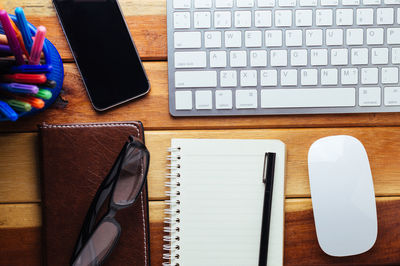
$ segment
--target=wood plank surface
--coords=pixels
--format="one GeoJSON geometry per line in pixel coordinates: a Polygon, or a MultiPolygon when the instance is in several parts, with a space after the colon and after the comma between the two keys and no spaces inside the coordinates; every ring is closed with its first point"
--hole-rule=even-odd
{"type": "MultiPolygon", "coordinates": [[[[378,227],[378,237],[375,245],[371,250],[361,255],[342,258],[337,258],[326,255],[319,247],[316,237],[311,203],[311,199],[287,199],[285,203],[285,236],[284,259],[285,265],[351,265],[400,265],[400,234],[398,229],[400,225],[400,217],[392,214],[398,212],[400,205],[400,197],[384,197],[377,199],[378,227]]],[[[41,265],[40,258],[41,247],[40,226],[36,221],[40,221],[40,207],[36,204],[21,204],[22,208],[17,208],[13,205],[0,205],[0,247],[0,265],[14,266],[25,265],[41,265]],[[23,227],[19,226],[19,219],[26,219],[32,222],[31,227],[27,224],[23,227]],[[9,209],[13,210],[11,214],[15,218],[4,221],[5,211],[7,215],[9,209]],[[27,211],[21,209],[32,209],[27,211]]],[[[162,259],[163,211],[164,203],[153,201],[150,206],[151,250],[151,257],[152,265],[161,265],[162,259]]]]}
{"type": "Polygon", "coordinates": [[[168,93],[167,62],[145,62],[145,66],[151,85],[150,93],[144,97],[108,111],[99,113],[94,110],[91,105],[76,67],[73,63],[65,64],[65,77],[62,97],[69,102],[65,108],[55,105],[44,112],[35,116],[23,118],[15,122],[0,122],[0,132],[20,132],[35,131],[41,122],[56,123],[95,122],[116,121],[124,121],[139,120],[143,122],[146,130],[153,129],[220,129],[243,128],[267,128],[312,127],[342,127],[365,126],[387,126],[400,125],[400,113],[360,114],[303,115],[222,117],[185,117],[175,118],[170,116],[168,106],[168,93]]]}
{"type": "MultiPolygon", "coordinates": [[[[166,0],[154,0],[150,1],[130,0],[119,0],[121,8],[125,16],[128,27],[131,33],[140,55],[143,60],[166,60],[167,55],[166,13],[166,0]]],[[[47,37],[57,48],[62,58],[66,61],[72,61],[73,58],[62,30],[57,18],[56,13],[51,0],[20,0],[16,1],[4,0],[0,0],[0,4],[12,15],[16,7],[23,7],[29,22],[36,26],[42,25],[47,28],[47,37]]]]}
{"type": "MultiPolygon", "coordinates": [[[[373,176],[376,195],[381,196],[400,196],[400,166],[397,155],[400,148],[400,127],[394,127],[370,128],[332,128],[292,129],[237,130],[154,131],[145,132],[146,143],[151,154],[151,160],[149,174],[149,200],[156,200],[165,199],[164,189],[167,149],[169,147],[171,138],[229,138],[280,139],[287,145],[286,186],[286,197],[290,198],[297,197],[310,197],[307,164],[307,155],[310,145],[319,138],[331,135],[350,135],[359,139],[364,145],[369,156],[373,176]]],[[[0,202],[38,202],[40,198],[37,141],[37,133],[26,133],[24,134],[0,135],[0,202]]]]}

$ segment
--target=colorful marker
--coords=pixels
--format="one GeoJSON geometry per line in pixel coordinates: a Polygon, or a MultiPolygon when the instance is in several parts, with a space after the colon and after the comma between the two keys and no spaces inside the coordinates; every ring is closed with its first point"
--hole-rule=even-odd
{"type": "Polygon", "coordinates": [[[0,10],[0,21],[3,26],[3,29],[7,37],[8,43],[11,49],[12,50],[17,62],[17,64],[21,65],[25,64],[24,58],[23,57],[23,53],[19,42],[16,36],[16,34],[11,24],[10,19],[8,16],[7,12],[4,10],[0,10]]]}
{"type": "Polygon", "coordinates": [[[9,99],[4,101],[9,104],[13,109],[19,112],[27,112],[31,111],[32,107],[29,103],[20,101],[18,100],[13,99],[9,99]]]}
{"type": "Polygon", "coordinates": [[[8,41],[6,35],[2,34],[0,34],[0,44],[8,45],[8,41]]]}
{"type": "Polygon", "coordinates": [[[0,101],[0,113],[1,113],[6,117],[10,119],[12,121],[16,121],[18,119],[18,115],[6,102],[0,101]]]}
{"type": "Polygon", "coordinates": [[[28,64],[31,65],[37,65],[40,63],[40,59],[42,51],[45,38],[46,30],[47,29],[43,26],[38,26],[33,45],[31,50],[30,57],[28,64]]]}
{"type": "Polygon", "coordinates": [[[45,99],[43,100],[48,100],[52,98],[52,94],[51,91],[50,91],[46,89],[39,89],[38,93],[35,95],[33,96],[40,98],[45,99]]]}
{"type": "Polygon", "coordinates": [[[29,25],[24,13],[23,9],[21,7],[17,7],[15,10],[15,15],[16,15],[19,28],[20,31],[22,36],[25,47],[28,51],[31,51],[33,43],[31,32],[29,28],[29,25]]]}
{"type": "Polygon", "coordinates": [[[15,99],[20,101],[25,102],[29,104],[33,107],[38,109],[42,109],[45,105],[45,102],[41,99],[36,98],[32,96],[26,96],[14,95],[15,99]]]}
{"type": "Polygon", "coordinates": [[[7,54],[12,54],[12,52],[9,46],[4,44],[0,44],[0,53],[7,54]]]}
{"type": "Polygon", "coordinates": [[[13,73],[17,73],[36,74],[47,73],[51,72],[52,68],[52,66],[50,65],[22,65],[18,66],[11,66],[8,71],[8,72],[13,73]]]}
{"type": "Polygon", "coordinates": [[[13,83],[0,83],[0,89],[5,90],[12,93],[20,93],[37,94],[39,90],[38,86],[25,84],[13,83]]]}
{"type": "Polygon", "coordinates": [[[25,74],[18,73],[14,74],[4,74],[0,76],[0,77],[6,81],[10,82],[23,83],[38,84],[42,84],[46,83],[47,79],[47,77],[43,74],[25,74]]]}

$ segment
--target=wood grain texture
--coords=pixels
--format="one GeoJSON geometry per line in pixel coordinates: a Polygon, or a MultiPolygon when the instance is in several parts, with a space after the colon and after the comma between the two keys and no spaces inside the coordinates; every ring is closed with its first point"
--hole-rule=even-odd
{"type": "MultiPolygon", "coordinates": [[[[370,128],[323,128],[301,129],[270,129],[248,130],[195,130],[173,131],[149,131],[145,132],[146,143],[151,154],[151,160],[148,178],[149,182],[149,194],[150,200],[156,200],[165,199],[164,189],[167,150],[170,145],[171,138],[227,138],[262,139],[281,139],[287,146],[286,185],[286,197],[290,198],[299,197],[310,197],[308,176],[307,159],[308,150],[312,143],[322,137],[333,135],[350,135],[359,139],[364,145],[369,156],[373,176],[376,195],[381,196],[400,196],[400,167],[397,154],[400,149],[400,127],[390,127],[370,128]]],[[[37,133],[25,133],[24,134],[0,135],[0,150],[0,202],[38,202],[40,198],[37,144],[37,133]]]]}
{"type": "MultiPolygon", "coordinates": [[[[378,227],[378,238],[373,248],[367,252],[360,255],[342,258],[337,258],[326,255],[319,247],[316,236],[313,218],[311,199],[287,199],[285,203],[285,230],[284,265],[291,265],[400,265],[400,234],[398,229],[400,225],[400,217],[392,214],[397,212],[400,207],[400,197],[385,197],[377,199],[378,227]]],[[[0,265],[16,266],[17,265],[40,265],[40,227],[36,224],[22,228],[13,228],[11,223],[17,223],[16,219],[20,219],[24,217],[15,217],[15,219],[11,219],[8,226],[0,227],[0,247],[0,265]],[[17,256],[17,258],[12,257],[12,255],[17,256]]],[[[151,257],[152,265],[161,265],[162,259],[163,213],[164,203],[152,201],[150,205],[151,253],[151,257]]],[[[26,204],[23,208],[32,208],[36,210],[37,206],[33,204],[26,204]]],[[[0,221],[4,214],[0,212],[0,221]]]]}
{"type": "MultiPolygon", "coordinates": [[[[143,60],[166,60],[167,55],[166,13],[166,0],[160,0],[145,1],[135,0],[120,0],[120,5],[131,33],[140,55],[143,60]]],[[[66,61],[72,61],[73,58],[62,30],[57,18],[56,13],[51,0],[0,0],[0,3],[9,13],[14,14],[14,9],[19,6],[23,7],[29,22],[36,26],[42,25],[47,28],[47,37],[57,48],[62,58],[66,61]]]]}
{"type": "Polygon", "coordinates": [[[400,125],[400,113],[362,114],[301,115],[271,116],[216,117],[185,117],[175,118],[170,116],[168,106],[168,93],[167,62],[145,62],[145,66],[151,85],[151,89],[149,94],[141,98],[105,112],[96,112],[92,107],[75,64],[71,63],[65,64],[65,78],[62,97],[69,102],[65,108],[51,107],[43,113],[34,116],[21,119],[16,122],[8,122],[0,123],[0,132],[18,132],[35,131],[37,125],[44,121],[51,123],[101,122],[112,121],[124,121],[139,120],[143,122],[146,130],[171,129],[221,129],[244,128],[288,128],[311,127],[343,127],[366,126],[387,126],[400,125]]]}

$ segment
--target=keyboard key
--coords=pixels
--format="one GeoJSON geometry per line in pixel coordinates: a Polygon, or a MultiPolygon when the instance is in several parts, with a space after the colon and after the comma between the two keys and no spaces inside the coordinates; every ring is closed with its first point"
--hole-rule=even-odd
{"type": "Polygon", "coordinates": [[[241,28],[250,27],[251,27],[251,19],[252,21],[251,15],[251,11],[236,11],[234,12],[235,18],[235,27],[241,28]]]}
{"type": "Polygon", "coordinates": [[[337,6],[338,4],[338,0],[321,0],[321,5],[324,6],[337,6]]]}
{"type": "Polygon", "coordinates": [[[174,12],[174,28],[179,29],[190,28],[190,12],[174,12]]]}
{"type": "Polygon", "coordinates": [[[212,1],[210,0],[194,0],[194,4],[195,8],[211,8],[212,6],[212,1]]]}
{"type": "Polygon", "coordinates": [[[382,45],[383,43],[383,36],[384,32],[383,28],[368,28],[367,31],[367,44],[370,45],[382,45]]]}
{"type": "Polygon", "coordinates": [[[372,64],[387,64],[388,62],[388,48],[372,48],[371,53],[371,60],[372,64]]]}
{"type": "Polygon", "coordinates": [[[279,6],[282,7],[292,7],[296,6],[296,0],[278,0],[279,2],[279,6]]]}
{"type": "Polygon", "coordinates": [[[388,25],[393,24],[394,20],[394,9],[392,8],[378,8],[377,11],[377,24],[380,25],[388,25]]]}
{"type": "Polygon", "coordinates": [[[266,50],[254,50],[250,51],[250,65],[253,67],[263,67],[267,66],[267,54],[266,50]]]}
{"type": "Polygon", "coordinates": [[[286,46],[290,46],[288,47],[295,46],[302,46],[302,31],[300,30],[287,30],[285,31],[286,37],[285,36],[286,42],[286,46]]]}
{"type": "Polygon", "coordinates": [[[241,70],[240,73],[240,83],[241,87],[253,87],[257,86],[257,71],[255,70],[241,70]]]}
{"type": "Polygon", "coordinates": [[[175,87],[178,88],[183,88],[200,87],[198,88],[207,87],[216,87],[217,85],[217,72],[215,71],[176,71],[175,74],[175,87]]]}
{"type": "Polygon", "coordinates": [[[306,34],[305,32],[306,38],[306,45],[309,46],[321,46],[322,44],[322,30],[320,29],[314,29],[312,30],[306,30],[306,34]]]}
{"type": "Polygon", "coordinates": [[[233,67],[243,67],[247,66],[247,52],[245,51],[231,51],[230,54],[230,66],[233,67]]]}
{"type": "Polygon", "coordinates": [[[312,26],[312,21],[313,17],[312,10],[296,10],[295,14],[296,18],[295,21],[297,26],[301,27],[302,26],[312,26]]]}
{"type": "Polygon", "coordinates": [[[343,45],[343,29],[327,29],[326,32],[326,43],[328,46],[343,45]]]}
{"type": "Polygon", "coordinates": [[[387,31],[387,43],[390,44],[400,44],[400,28],[388,28],[387,31]]]}
{"type": "Polygon", "coordinates": [[[373,84],[378,84],[378,68],[362,68],[361,71],[361,83],[364,84],[368,85],[373,84]]]}
{"type": "Polygon", "coordinates": [[[346,107],[355,106],[355,88],[313,88],[311,89],[277,89],[269,90],[265,89],[261,90],[261,107],[263,108],[306,107],[346,107]]]}
{"type": "Polygon", "coordinates": [[[336,9],[336,24],[340,26],[348,26],[353,25],[353,9],[336,9]]]}
{"type": "Polygon", "coordinates": [[[194,27],[197,28],[210,28],[211,24],[211,13],[209,12],[194,12],[194,27]]]}
{"type": "Polygon", "coordinates": [[[297,70],[295,69],[282,69],[281,72],[281,86],[296,86],[297,84],[297,70]]]}
{"type": "Polygon", "coordinates": [[[277,86],[277,70],[261,70],[260,73],[260,80],[261,86],[277,86]]]}
{"type": "Polygon", "coordinates": [[[216,8],[228,8],[233,7],[233,0],[216,0],[215,4],[216,8]]]}
{"type": "MultiPolygon", "coordinates": [[[[290,10],[275,10],[275,26],[278,27],[288,27],[292,25],[292,11],[290,10]]],[[[294,0],[290,0],[290,1],[294,1],[295,2],[294,0]]]]}
{"type": "Polygon", "coordinates": [[[346,44],[349,45],[362,45],[364,39],[363,32],[364,34],[363,29],[347,29],[346,32],[346,44]]]}
{"type": "Polygon", "coordinates": [[[399,106],[400,104],[400,87],[385,87],[384,90],[384,104],[387,106],[399,106]]]}
{"type": "Polygon", "coordinates": [[[221,32],[217,31],[209,31],[204,33],[205,47],[208,48],[221,48],[221,32]]]}
{"type": "Polygon", "coordinates": [[[358,69],[356,68],[342,68],[341,71],[341,84],[344,85],[356,85],[358,82],[358,69]]]}
{"type": "Polygon", "coordinates": [[[331,69],[321,69],[321,84],[324,85],[337,85],[338,83],[338,70],[335,68],[331,69]]]}
{"type": "Polygon", "coordinates": [[[237,85],[237,72],[234,70],[228,70],[226,71],[221,71],[220,74],[220,86],[223,87],[236,87],[237,85]]]}
{"type": "Polygon", "coordinates": [[[257,0],[258,4],[258,7],[274,7],[275,5],[275,0],[257,0]]]}
{"type": "Polygon", "coordinates": [[[257,108],[257,90],[237,90],[236,93],[236,108],[239,109],[253,109],[257,108]]]}
{"type": "Polygon", "coordinates": [[[287,50],[271,50],[270,54],[271,54],[270,58],[271,66],[287,66],[287,50]]]}
{"type": "Polygon", "coordinates": [[[342,5],[347,6],[355,5],[359,5],[360,4],[360,0],[342,0],[342,5]]]}
{"type": "Polygon", "coordinates": [[[265,33],[265,46],[270,47],[277,47],[282,46],[282,31],[280,30],[266,30],[265,33]]]}
{"type": "Polygon", "coordinates": [[[192,99],[192,92],[190,91],[176,91],[175,94],[175,106],[176,110],[192,110],[193,106],[192,99]]]}
{"type": "Polygon", "coordinates": [[[366,106],[380,106],[381,104],[381,88],[379,87],[360,87],[359,90],[359,105],[363,107],[366,106]]]}
{"type": "Polygon", "coordinates": [[[385,67],[381,69],[382,73],[382,78],[381,82],[384,84],[391,84],[398,83],[399,78],[398,80],[399,71],[397,67],[385,67]]]}
{"type": "Polygon", "coordinates": [[[333,25],[333,11],[330,9],[320,9],[316,10],[316,25],[319,26],[329,26],[333,25]]]}
{"type": "Polygon", "coordinates": [[[259,10],[255,11],[255,27],[271,27],[272,25],[272,21],[271,16],[272,18],[272,12],[269,10],[259,10]]]}
{"type": "Polygon", "coordinates": [[[392,5],[391,4],[395,5],[399,5],[400,4],[400,0],[384,0],[384,3],[390,5],[388,4],[392,5]]]}
{"type": "Polygon", "coordinates": [[[210,67],[213,68],[226,67],[227,64],[226,51],[210,51],[210,67]]]}
{"type": "Polygon", "coordinates": [[[347,65],[348,63],[348,50],[346,49],[332,49],[331,52],[331,65],[347,65]]]}
{"type": "Polygon", "coordinates": [[[328,58],[327,53],[328,55],[328,50],[326,49],[312,49],[310,52],[311,61],[311,65],[316,66],[323,66],[328,64],[328,58]]]}
{"type": "Polygon", "coordinates": [[[175,52],[174,63],[175,61],[175,67],[178,68],[202,68],[206,67],[206,52],[175,52]]]}
{"type": "Polygon", "coordinates": [[[253,7],[254,5],[254,0],[237,0],[237,7],[253,7]]]}
{"type": "Polygon", "coordinates": [[[368,64],[368,60],[369,56],[368,55],[369,53],[367,48],[354,48],[352,49],[351,50],[351,64],[356,65],[364,65],[368,64]]]}
{"type": "Polygon", "coordinates": [[[232,91],[230,90],[216,90],[215,94],[216,102],[216,109],[232,109],[232,91]]]}
{"type": "Polygon", "coordinates": [[[392,63],[395,64],[400,64],[400,48],[396,47],[394,48],[392,48],[392,63]]]}
{"type": "Polygon", "coordinates": [[[240,31],[226,31],[225,34],[225,47],[230,47],[228,48],[234,47],[238,48],[242,46],[242,37],[241,39],[242,32],[240,31]]]}
{"type": "Polygon", "coordinates": [[[191,0],[173,0],[173,7],[177,9],[188,8],[192,7],[191,6],[191,0]]]}
{"type": "Polygon", "coordinates": [[[290,62],[291,66],[306,66],[308,63],[307,50],[303,49],[299,49],[297,50],[291,50],[291,57],[290,62]]]}
{"type": "Polygon", "coordinates": [[[174,47],[177,48],[200,48],[201,46],[201,33],[199,32],[175,32],[174,35],[174,47]]]}
{"type": "Polygon", "coordinates": [[[374,13],[372,8],[368,8],[364,9],[361,8],[356,10],[357,14],[356,22],[357,20],[357,25],[373,25],[373,23],[374,13]]]}
{"type": "Polygon", "coordinates": [[[211,110],[212,108],[212,92],[209,90],[205,91],[196,91],[195,94],[196,109],[201,110],[211,110]]]}
{"type": "Polygon", "coordinates": [[[248,47],[261,47],[262,39],[262,32],[260,31],[246,31],[245,34],[245,46],[248,47]]]}
{"type": "Polygon", "coordinates": [[[312,6],[317,6],[317,0],[300,0],[300,6],[307,6],[305,7],[312,6]]]}
{"type": "Polygon", "coordinates": [[[318,70],[316,69],[302,69],[301,72],[301,85],[310,86],[319,84],[318,83],[318,70]]]}
{"type": "Polygon", "coordinates": [[[381,0],[363,0],[363,4],[366,5],[379,5],[381,4],[381,0]]]}
{"type": "Polygon", "coordinates": [[[214,27],[217,28],[230,28],[231,26],[231,12],[227,11],[218,11],[214,12],[214,27]]]}

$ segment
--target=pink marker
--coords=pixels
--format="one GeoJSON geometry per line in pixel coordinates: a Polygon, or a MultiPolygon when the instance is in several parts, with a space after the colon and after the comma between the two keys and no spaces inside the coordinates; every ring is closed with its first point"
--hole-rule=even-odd
{"type": "Polygon", "coordinates": [[[11,24],[10,20],[6,11],[4,10],[0,10],[0,20],[3,27],[4,32],[7,37],[8,43],[16,59],[18,65],[23,65],[25,64],[23,56],[23,53],[15,32],[11,24]]]}
{"type": "Polygon", "coordinates": [[[33,45],[31,50],[30,57],[28,64],[33,65],[37,65],[40,63],[40,59],[44,43],[46,31],[46,28],[43,26],[39,26],[37,29],[36,35],[35,36],[33,45]]]}

